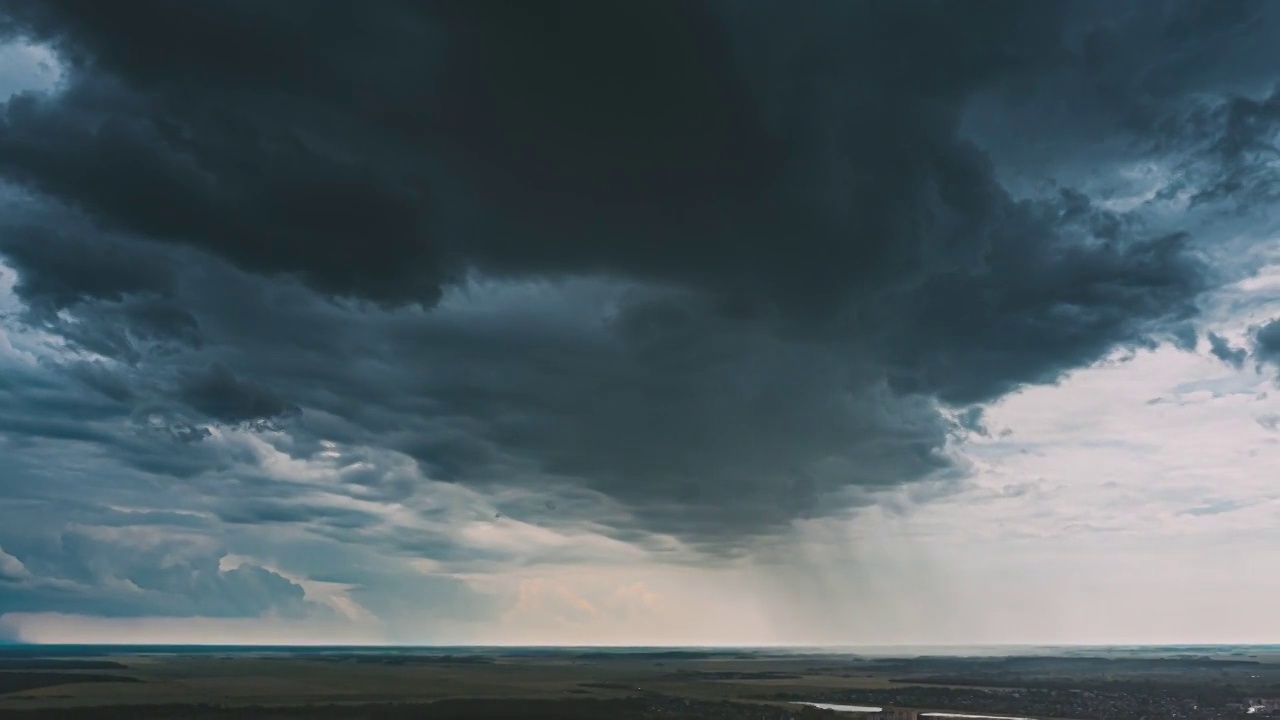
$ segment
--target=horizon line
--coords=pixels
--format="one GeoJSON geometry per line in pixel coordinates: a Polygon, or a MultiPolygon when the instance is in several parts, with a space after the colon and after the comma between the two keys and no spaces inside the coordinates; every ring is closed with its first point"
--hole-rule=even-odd
{"type": "Polygon", "coordinates": [[[593,644],[453,643],[358,643],[336,642],[295,643],[213,642],[190,643],[116,642],[42,642],[19,640],[0,640],[0,647],[121,647],[176,648],[310,648],[445,649],[460,648],[483,649],[621,649],[644,650],[732,650],[793,649],[816,650],[957,648],[1157,648],[1278,647],[1280,642],[1119,642],[1109,643],[1087,642],[1044,643],[871,643],[865,644],[849,643],[827,644],[792,643],[746,644],[676,644],[644,645],[609,643],[593,644]]]}

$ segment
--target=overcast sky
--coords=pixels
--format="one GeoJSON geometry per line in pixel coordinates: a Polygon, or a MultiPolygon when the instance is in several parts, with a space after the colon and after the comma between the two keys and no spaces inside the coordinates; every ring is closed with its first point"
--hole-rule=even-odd
{"type": "Polygon", "coordinates": [[[971,2],[763,1],[547,2],[223,2],[0,0],[0,638],[23,641],[617,644],[838,644],[1280,642],[1280,163],[1280,4],[1240,0],[971,2]]]}

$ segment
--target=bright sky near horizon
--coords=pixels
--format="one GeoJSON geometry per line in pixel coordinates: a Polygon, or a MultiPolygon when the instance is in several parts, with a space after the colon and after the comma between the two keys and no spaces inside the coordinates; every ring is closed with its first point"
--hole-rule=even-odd
{"type": "Polygon", "coordinates": [[[1262,2],[870,3],[530,3],[544,12],[400,2],[296,18],[288,3],[213,3],[201,19],[184,6],[125,2],[115,16],[84,12],[74,0],[0,6],[0,641],[226,644],[846,645],[1280,643],[1280,222],[1280,5],[1262,2]]]}

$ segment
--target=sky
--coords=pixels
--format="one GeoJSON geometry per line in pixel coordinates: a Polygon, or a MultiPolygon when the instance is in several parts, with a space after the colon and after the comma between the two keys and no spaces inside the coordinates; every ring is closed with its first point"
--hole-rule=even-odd
{"type": "Polygon", "coordinates": [[[1280,4],[1245,0],[908,1],[386,2],[213,2],[0,0],[0,640],[30,642],[675,645],[881,645],[1280,642],[1280,211],[1280,4]]]}

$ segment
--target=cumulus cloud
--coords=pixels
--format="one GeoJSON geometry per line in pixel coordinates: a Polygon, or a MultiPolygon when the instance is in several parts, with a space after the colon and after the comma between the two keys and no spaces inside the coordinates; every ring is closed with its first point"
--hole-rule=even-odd
{"type": "Polygon", "coordinates": [[[26,577],[28,573],[25,566],[20,559],[5,552],[0,547],[0,581],[14,581],[26,577]]]}
{"type": "Polygon", "coordinates": [[[90,612],[101,615],[208,616],[242,617],[269,614],[300,616],[307,612],[302,588],[277,574],[257,566],[245,565],[225,570],[219,568],[217,556],[199,552],[188,543],[170,538],[146,537],[146,527],[137,532],[105,527],[68,528],[47,544],[25,538],[27,560],[11,570],[26,568],[6,590],[0,612],[90,612]]]}

